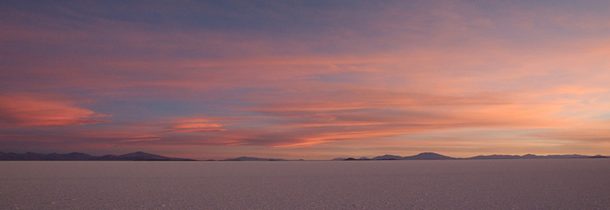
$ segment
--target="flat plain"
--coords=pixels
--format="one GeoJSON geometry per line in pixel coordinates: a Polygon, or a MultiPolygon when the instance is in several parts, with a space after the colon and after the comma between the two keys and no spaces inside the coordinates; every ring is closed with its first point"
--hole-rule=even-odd
{"type": "Polygon", "coordinates": [[[72,161],[0,161],[0,209],[610,209],[610,159],[563,159],[559,160],[455,160],[423,161],[284,161],[252,162],[198,161],[194,162],[72,161]]]}

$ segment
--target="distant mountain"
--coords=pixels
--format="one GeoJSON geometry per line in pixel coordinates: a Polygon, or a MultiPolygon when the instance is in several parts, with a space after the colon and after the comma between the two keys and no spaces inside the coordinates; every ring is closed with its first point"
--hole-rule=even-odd
{"type": "Polygon", "coordinates": [[[285,159],[273,158],[263,158],[255,157],[241,156],[241,157],[226,159],[223,161],[285,161],[285,159]]]}
{"type": "Polygon", "coordinates": [[[119,159],[130,160],[164,160],[168,158],[166,157],[154,154],[147,153],[139,151],[139,152],[130,153],[118,156],[119,159]]]}
{"type": "Polygon", "coordinates": [[[522,156],[518,155],[482,155],[471,157],[465,159],[564,159],[583,158],[588,158],[591,156],[579,155],[575,154],[563,155],[541,155],[527,154],[522,156]]]}
{"type": "MultiPolygon", "coordinates": [[[[192,159],[168,157],[139,151],[120,155],[111,155],[95,156],[84,153],[75,152],[62,154],[56,153],[45,154],[29,152],[25,153],[12,153],[0,152],[0,161],[5,160],[13,160],[17,161],[26,160],[65,161],[153,161],[195,161],[192,159]]],[[[610,157],[601,155],[590,156],[574,154],[560,155],[537,155],[533,154],[519,155],[482,155],[465,158],[456,158],[432,152],[425,152],[411,156],[403,156],[387,154],[370,158],[365,157],[355,158],[351,157],[345,158],[336,158],[332,160],[362,161],[373,160],[460,160],[515,159],[568,159],[591,158],[610,158],[610,157]]],[[[222,161],[289,161],[285,159],[273,158],[265,158],[245,156],[235,158],[225,159],[222,161]]]]}
{"type": "Polygon", "coordinates": [[[377,156],[371,159],[374,160],[400,160],[404,158],[402,157],[397,155],[393,155],[385,154],[387,155],[377,156]]]}
{"type": "Polygon", "coordinates": [[[116,156],[114,155],[107,155],[99,157],[100,160],[125,160],[144,161],[187,161],[192,159],[178,158],[174,158],[153,154],[137,151],[139,152],[135,152],[116,156]]]}
{"type": "Polygon", "coordinates": [[[0,153],[0,160],[89,160],[94,159],[94,156],[82,153],[75,153],[59,154],[55,153],[47,154],[34,153],[30,152],[24,153],[0,153]]]}
{"type": "Polygon", "coordinates": [[[88,154],[75,152],[71,153],[62,154],[54,153],[49,154],[33,153],[29,152],[25,153],[6,153],[0,152],[0,160],[64,160],[68,160],[72,161],[77,160],[96,160],[119,161],[188,161],[193,159],[177,158],[167,157],[159,155],[142,152],[138,152],[130,153],[122,155],[115,155],[93,156],[88,154]]]}
{"type": "Polygon", "coordinates": [[[372,160],[366,157],[362,157],[358,158],[348,157],[349,158],[344,158],[340,160],[355,161],[359,161],[370,160],[372,160]]]}
{"type": "Polygon", "coordinates": [[[374,157],[370,159],[365,157],[359,158],[336,158],[332,160],[468,160],[472,159],[476,160],[495,159],[563,159],[586,158],[608,158],[610,157],[600,155],[592,156],[580,155],[576,154],[560,155],[536,155],[532,154],[520,155],[500,155],[496,154],[492,155],[482,155],[466,158],[456,158],[435,153],[431,152],[424,152],[419,154],[411,156],[406,156],[390,155],[388,154],[374,157]]]}
{"type": "Polygon", "coordinates": [[[403,157],[403,160],[446,160],[457,159],[455,158],[443,155],[437,153],[429,152],[425,152],[413,156],[409,156],[403,157]]]}
{"type": "Polygon", "coordinates": [[[353,158],[336,158],[332,160],[446,160],[457,159],[455,158],[443,155],[436,153],[429,152],[425,152],[416,155],[410,156],[406,156],[390,155],[388,154],[380,156],[377,156],[370,159],[365,157],[357,158],[359,159],[353,158]]]}

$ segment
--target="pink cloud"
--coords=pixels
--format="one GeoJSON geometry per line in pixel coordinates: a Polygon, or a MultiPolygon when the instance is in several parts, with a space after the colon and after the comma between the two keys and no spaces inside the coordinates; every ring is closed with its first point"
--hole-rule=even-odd
{"type": "Polygon", "coordinates": [[[174,121],[168,130],[171,132],[183,133],[202,132],[224,131],[225,129],[223,125],[204,118],[183,118],[174,121]]]}
{"type": "Polygon", "coordinates": [[[48,126],[66,126],[73,125],[90,124],[102,122],[107,115],[98,113],[89,109],[83,108],[78,106],[72,101],[64,99],[38,95],[18,94],[4,94],[0,96],[0,124],[4,127],[25,127],[48,126]]]}

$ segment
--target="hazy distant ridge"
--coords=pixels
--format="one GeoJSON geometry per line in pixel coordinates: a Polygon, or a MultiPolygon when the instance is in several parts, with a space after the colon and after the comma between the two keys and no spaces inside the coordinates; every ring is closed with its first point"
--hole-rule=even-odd
{"type": "Polygon", "coordinates": [[[0,160],[48,160],[52,161],[55,160],[62,161],[60,160],[71,161],[94,160],[117,161],[188,161],[193,159],[179,158],[167,157],[159,155],[142,152],[136,152],[120,155],[111,155],[95,156],[83,153],[74,152],[72,153],[60,154],[56,153],[46,154],[27,152],[28,153],[8,153],[0,152],[0,160]]]}
{"type": "MultiPolygon", "coordinates": [[[[25,153],[8,153],[0,152],[0,160],[13,160],[17,161],[24,160],[67,161],[155,161],[192,161],[195,159],[168,157],[139,151],[120,155],[109,155],[97,156],[76,152],[62,154],[56,153],[45,154],[29,152],[25,153]]],[[[481,155],[465,158],[456,158],[432,152],[424,152],[416,155],[408,156],[391,155],[389,154],[373,157],[374,158],[363,157],[355,158],[351,157],[345,158],[335,158],[331,160],[363,161],[364,160],[483,160],[506,159],[562,159],[585,158],[609,158],[606,156],[599,155],[591,156],[574,154],[562,155],[536,155],[532,154],[522,155],[481,155]]],[[[286,159],[274,158],[266,158],[246,156],[243,156],[234,158],[224,159],[221,161],[290,161],[286,159]]]]}
{"type": "Polygon", "coordinates": [[[601,155],[590,156],[574,154],[562,155],[536,155],[532,154],[520,155],[500,155],[496,154],[492,155],[481,155],[465,158],[456,158],[436,153],[430,152],[426,152],[411,156],[406,156],[392,155],[388,154],[371,158],[362,157],[358,158],[348,157],[350,158],[336,158],[332,160],[439,160],[478,159],[560,159],[583,158],[609,158],[601,155]]]}

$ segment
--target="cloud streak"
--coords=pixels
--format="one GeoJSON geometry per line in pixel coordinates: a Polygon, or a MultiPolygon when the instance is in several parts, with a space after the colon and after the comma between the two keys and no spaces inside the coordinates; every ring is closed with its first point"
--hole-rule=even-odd
{"type": "Polygon", "coordinates": [[[0,96],[0,124],[4,127],[9,127],[13,126],[22,127],[53,126],[64,126],[90,124],[99,123],[104,121],[107,115],[95,112],[89,109],[76,106],[72,101],[44,96],[39,96],[19,94],[6,94],[0,96]]]}

